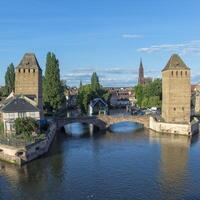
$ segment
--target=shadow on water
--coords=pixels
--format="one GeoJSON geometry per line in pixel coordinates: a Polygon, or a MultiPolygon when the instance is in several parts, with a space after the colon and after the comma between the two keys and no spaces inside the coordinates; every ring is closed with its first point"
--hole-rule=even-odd
{"type": "Polygon", "coordinates": [[[66,135],[67,136],[73,138],[71,139],[82,138],[87,138],[97,134],[100,132],[98,128],[98,127],[95,126],[91,124],[81,123],[73,123],[66,125],[64,131],[66,135]]]}
{"type": "Polygon", "coordinates": [[[143,129],[143,125],[139,124],[140,123],[126,122],[122,122],[114,124],[109,127],[109,131],[113,133],[133,133],[133,132],[138,130],[143,129]]]}

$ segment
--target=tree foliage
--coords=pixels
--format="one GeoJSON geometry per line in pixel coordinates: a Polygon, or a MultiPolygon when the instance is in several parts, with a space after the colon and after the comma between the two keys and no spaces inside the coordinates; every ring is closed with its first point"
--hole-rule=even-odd
{"type": "Polygon", "coordinates": [[[110,98],[110,94],[108,93],[100,86],[99,79],[96,73],[94,72],[92,75],[91,80],[91,84],[82,85],[82,81],[79,88],[77,100],[77,104],[78,104],[80,108],[83,113],[87,113],[88,109],[88,104],[89,106],[90,101],[96,98],[101,98],[108,103],[108,102],[110,98]]]}
{"type": "Polygon", "coordinates": [[[64,87],[63,83],[60,79],[60,75],[59,62],[54,53],[49,52],[47,55],[46,59],[46,63],[45,76],[43,80],[43,93],[44,105],[47,110],[51,112],[57,112],[63,105],[65,100],[64,91],[64,87]]]}
{"type": "Polygon", "coordinates": [[[93,91],[97,91],[101,89],[100,88],[99,77],[98,77],[96,72],[93,72],[92,76],[91,77],[91,88],[93,91]]]}
{"type": "Polygon", "coordinates": [[[135,88],[134,89],[137,101],[137,105],[142,108],[160,107],[161,107],[162,99],[162,83],[161,79],[157,79],[152,82],[144,86],[139,84],[140,85],[135,86],[135,88]]]}
{"type": "Polygon", "coordinates": [[[7,96],[13,91],[15,90],[15,69],[13,63],[11,63],[7,68],[7,70],[5,76],[5,84],[4,91],[4,95],[7,96]]]}
{"type": "Polygon", "coordinates": [[[24,118],[17,118],[14,123],[15,123],[15,126],[16,134],[19,135],[26,137],[28,137],[32,135],[32,134],[37,132],[38,128],[38,125],[35,119],[28,117],[24,118]]]}

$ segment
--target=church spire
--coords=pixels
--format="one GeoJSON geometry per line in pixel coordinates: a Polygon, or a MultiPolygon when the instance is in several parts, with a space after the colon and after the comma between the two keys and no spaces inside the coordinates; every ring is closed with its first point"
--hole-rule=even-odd
{"type": "Polygon", "coordinates": [[[144,68],[143,67],[142,58],[140,58],[140,62],[139,71],[138,84],[144,84],[144,68]]]}

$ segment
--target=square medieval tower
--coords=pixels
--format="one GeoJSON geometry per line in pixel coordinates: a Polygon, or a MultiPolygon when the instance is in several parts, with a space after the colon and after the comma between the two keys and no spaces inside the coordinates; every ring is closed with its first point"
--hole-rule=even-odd
{"type": "Polygon", "coordinates": [[[172,55],[168,62],[166,66],[162,71],[162,116],[166,123],[180,123],[185,124],[190,122],[191,106],[191,89],[190,74],[190,70],[183,61],[177,54],[173,54],[175,55],[172,55]]]}
{"type": "Polygon", "coordinates": [[[22,59],[19,65],[16,67],[15,72],[15,94],[18,95],[24,95],[33,100],[37,103],[38,108],[40,109],[42,115],[43,110],[42,93],[42,71],[40,67],[36,58],[35,54],[31,53],[26,53],[22,59]]]}

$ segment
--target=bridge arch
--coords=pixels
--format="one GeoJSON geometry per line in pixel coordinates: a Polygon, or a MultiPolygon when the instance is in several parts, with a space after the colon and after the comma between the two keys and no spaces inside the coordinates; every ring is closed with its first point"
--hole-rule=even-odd
{"type": "Polygon", "coordinates": [[[116,116],[104,115],[100,115],[98,116],[91,116],[75,117],[62,119],[58,121],[58,128],[64,127],[65,125],[75,123],[80,123],[91,124],[97,127],[101,130],[104,130],[108,128],[112,125],[121,122],[131,122],[138,123],[143,125],[143,127],[148,128],[149,126],[149,117],[147,116],[116,116]]]}

